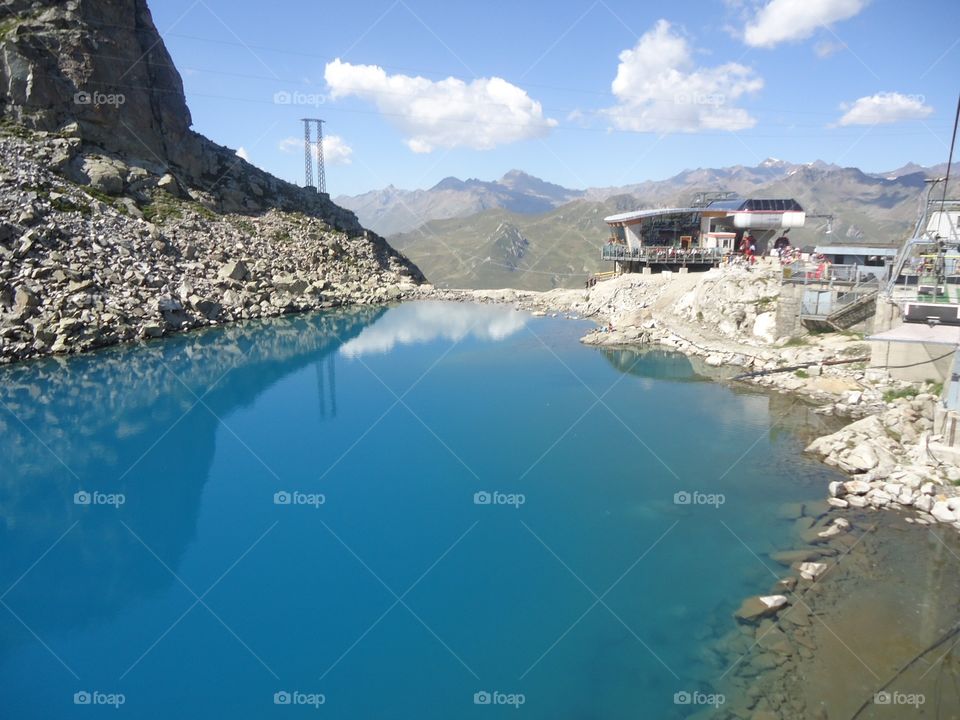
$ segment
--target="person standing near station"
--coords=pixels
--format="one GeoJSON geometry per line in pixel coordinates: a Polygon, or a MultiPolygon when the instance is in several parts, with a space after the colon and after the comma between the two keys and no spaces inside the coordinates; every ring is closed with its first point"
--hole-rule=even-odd
{"type": "Polygon", "coordinates": [[[755,264],[756,245],[755,240],[749,230],[743,239],[743,251],[749,264],[755,264]]]}

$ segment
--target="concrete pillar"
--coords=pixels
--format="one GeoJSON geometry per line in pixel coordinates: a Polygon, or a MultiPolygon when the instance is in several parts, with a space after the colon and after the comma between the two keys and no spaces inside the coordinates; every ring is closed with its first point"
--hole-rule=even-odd
{"type": "Polygon", "coordinates": [[[803,333],[803,328],[799,317],[804,285],[790,283],[782,285],[777,309],[776,322],[776,332],[778,337],[786,337],[803,333]]]}

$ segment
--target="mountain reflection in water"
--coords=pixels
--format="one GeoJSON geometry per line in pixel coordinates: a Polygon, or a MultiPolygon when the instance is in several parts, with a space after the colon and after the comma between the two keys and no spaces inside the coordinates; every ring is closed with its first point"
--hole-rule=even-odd
{"type": "Polygon", "coordinates": [[[74,564],[62,567],[63,580],[29,600],[49,608],[41,617],[44,624],[67,627],[87,623],[95,616],[108,613],[172,580],[168,573],[143,572],[143,549],[129,543],[130,536],[114,516],[74,504],[74,493],[82,490],[125,495],[125,521],[139,533],[157,538],[152,549],[174,564],[194,535],[200,499],[214,453],[215,435],[219,422],[240,407],[251,405],[262,391],[298,369],[314,364],[317,374],[318,403],[325,412],[336,412],[333,360],[337,349],[385,313],[384,309],[364,309],[252,322],[64,360],[46,360],[0,368],[0,457],[4,466],[17,471],[0,473],[0,577],[12,582],[23,569],[23,558],[37,558],[61,532],[80,519],[87,544],[100,550],[83,554],[74,564]],[[151,452],[160,441],[166,448],[184,448],[184,452],[151,452]],[[85,581],[92,577],[101,579],[95,584],[85,581]]]}

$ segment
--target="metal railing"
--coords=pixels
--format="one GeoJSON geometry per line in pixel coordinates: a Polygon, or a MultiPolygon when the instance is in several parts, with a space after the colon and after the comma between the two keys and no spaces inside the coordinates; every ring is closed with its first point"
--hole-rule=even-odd
{"type": "Polygon", "coordinates": [[[782,282],[794,284],[847,283],[855,285],[867,282],[880,282],[872,266],[851,265],[822,263],[815,263],[807,261],[797,261],[782,267],[782,282]]]}
{"type": "Polygon", "coordinates": [[[678,265],[695,264],[716,264],[729,252],[715,248],[698,248],[686,249],[669,247],[641,247],[632,249],[625,245],[608,243],[601,247],[601,260],[609,261],[644,262],[650,264],[674,264],[678,265]]]}
{"type": "Polygon", "coordinates": [[[906,302],[915,301],[931,303],[956,303],[960,297],[960,276],[954,272],[950,272],[941,277],[934,274],[916,270],[906,270],[900,274],[896,282],[888,283],[884,290],[885,294],[892,300],[896,302],[906,302]]]}
{"type": "Polygon", "coordinates": [[[611,279],[619,275],[618,271],[605,271],[591,274],[589,278],[601,281],[611,279]]]}
{"type": "Polygon", "coordinates": [[[876,283],[862,285],[850,290],[841,290],[826,288],[807,295],[802,299],[800,313],[801,317],[818,318],[824,318],[837,315],[860,302],[868,300],[876,297],[879,287],[876,283]]]}
{"type": "Polygon", "coordinates": [[[844,329],[867,318],[871,313],[880,289],[880,279],[872,273],[862,273],[859,266],[829,265],[826,271],[815,273],[804,272],[802,279],[795,280],[791,277],[784,282],[802,282],[804,286],[799,315],[802,320],[808,320],[831,326],[835,329],[844,329]]]}
{"type": "MultiPolygon", "coordinates": [[[[922,275],[918,268],[908,268],[912,262],[917,262],[925,256],[938,252],[940,241],[945,242],[947,248],[955,252],[960,249],[960,232],[949,219],[949,213],[960,210],[960,199],[944,197],[940,200],[931,199],[933,192],[942,181],[946,185],[947,178],[938,178],[928,182],[913,233],[903,244],[894,262],[893,268],[884,291],[886,295],[900,301],[901,287],[908,283],[911,273],[922,275]],[[948,237],[939,237],[939,229],[931,233],[929,229],[931,215],[935,212],[947,213],[948,224],[948,237]]],[[[946,275],[954,274],[958,263],[954,262],[954,271],[945,266],[946,275]]]]}

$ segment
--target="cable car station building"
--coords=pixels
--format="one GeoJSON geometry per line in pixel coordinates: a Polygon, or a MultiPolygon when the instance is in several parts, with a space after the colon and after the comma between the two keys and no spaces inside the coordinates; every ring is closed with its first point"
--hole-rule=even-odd
{"type": "Polygon", "coordinates": [[[658,267],[665,269],[706,269],[716,266],[728,256],[746,251],[745,237],[753,240],[757,255],[764,255],[776,239],[789,230],[805,226],[806,213],[794,199],[747,199],[732,197],[725,193],[719,200],[706,198],[690,207],[647,209],[617,214],[604,218],[610,229],[610,238],[601,251],[601,260],[614,262],[617,272],[636,272],[645,268],[658,267]]]}

